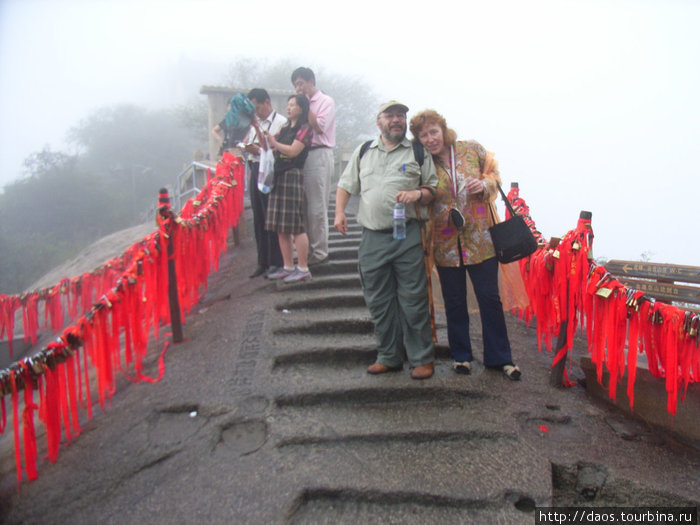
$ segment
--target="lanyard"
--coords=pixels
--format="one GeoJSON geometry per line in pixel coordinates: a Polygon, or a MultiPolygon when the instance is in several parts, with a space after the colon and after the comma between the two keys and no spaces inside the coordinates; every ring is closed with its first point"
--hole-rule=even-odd
{"type": "Polygon", "coordinates": [[[456,207],[458,207],[458,189],[456,177],[456,168],[454,147],[453,144],[450,148],[450,163],[449,170],[452,182],[452,186],[451,190],[454,198],[456,207]]]}
{"type": "MultiPolygon", "coordinates": [[[[269,132],[277,114],[274,110],[271,118],[260,121],[260,126],[265,132],[269,132]],[[268,124],[266,128],[264,126],[265,122],[268,124]]],[[[254,134],[249,140],[248,144],[255,144],[260,142],[260,138],[257,136],[257,132],[254,132],[254,134]]]]}
{"type": "MultiPolygon", "coordinates": [[[[276,116],[276,112],[274,110],[271,118],[260,121],[260,127],[263,128],[265,123],[269,123],[264,131],[269,132],[276,116]]],[[[256,130],[253,136],[249,140],[248,144],[260,144],[260,137],[258,137],[256,130]]]]}
{"type": "MultiPolygon", "coordinates": [[[[272,124],[273,123],[276,116],[276,111],[273,111],[272,117],[269,119],[269,123],[265,131],[269,132],[270,129],[272,124]]],[[[264,120],[263,123],[265,122],[264,120]]],[[[266,120],[267,122],[267,119],[266,120]]]]}

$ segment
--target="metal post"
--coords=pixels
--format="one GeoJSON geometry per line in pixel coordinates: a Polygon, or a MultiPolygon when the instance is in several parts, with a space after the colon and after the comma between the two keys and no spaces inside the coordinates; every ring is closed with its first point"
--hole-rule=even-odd
{"type": "MultiPolygon", "coordinates": [[[[161,225],[161,233],[166,235],[167,241],[168,273],[168,291],[172,336],[173,343],[176,344],[183,341],[183,335],[177,286],[177,282],[174,255],[174,250],[171,231],[166,231],[161,225]]],[[[161,188],[159,195],[159,212],[163,218],[172,218],[173,214],[170,204],[170,200],[167,188],[161,188]]],[[[170,220],[169,224],[171,228],[174,222],[170,220]]]]}
{"type": "MultiPolygon", "coordinates": [[[[563,382],[563,376],[565,368],[567,356],[565,354],[557,363],[553,363],[550,378],[550,386],[562,386],[563,382]]],[[[560,326],[560,332],[555,347],[555,357],[559,352],[560,350],[564,348],[567,343],[568,321],[563,321],[560,326]]]]}

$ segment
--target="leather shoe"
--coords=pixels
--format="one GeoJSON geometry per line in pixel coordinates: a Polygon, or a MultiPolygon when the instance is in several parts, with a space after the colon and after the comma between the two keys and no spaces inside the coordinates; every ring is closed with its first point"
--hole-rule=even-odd
{"type": "Polygon", "coordinates": [[[414,379],[425,379],[429,378],[433,375],[434,371],[434,363],[431,362],[425,365],[415,367],[411,373],[411,377],[414,379]]]}
{"type": "Polygon", "coordinates": [[[308,266],[311,267],[320,265],[325,264],[329,262],[329,255],[324,258],[319,260],[320,259],[310,259],[308,262],[308,266]]]}
{"type": "Polygon", "coordinates": [[[256,270],[251,274],[250,273],[249,278],[254,278],[264,274],[266,271],[266,269],[262,266],[257,266],[256,270]]]}
{"type": "Polygon", "coordinates": [[[390,367],[380,363],[376,362],[367,368],[367,373],[376,375],[377,374],[381,374],[389,372],[394,372],[401,371],[403,367],[400,365],[396,367],[390,367]]]}

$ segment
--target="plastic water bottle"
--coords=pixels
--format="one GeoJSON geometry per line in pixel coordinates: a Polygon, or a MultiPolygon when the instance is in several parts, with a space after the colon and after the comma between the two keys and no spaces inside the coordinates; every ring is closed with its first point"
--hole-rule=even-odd
{"type": "Polygon", "coordinates": [[[394,239],[406,239],[406,224],[405,207],[404,203],[398,202],[394,205],[393,212],[393,235],[394,239]]]}

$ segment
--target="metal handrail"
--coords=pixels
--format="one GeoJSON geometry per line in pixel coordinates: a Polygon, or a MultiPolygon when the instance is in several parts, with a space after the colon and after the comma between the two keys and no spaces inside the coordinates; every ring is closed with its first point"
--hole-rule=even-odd
{"type": "Polygon", "coordinates": [[[215,169],[215,166],[196,161],[192,161],[177,177],[177,184],[174,192],[174,210],[181,210],[183,205],[188,199],[197,195],[202,189],[206,183],[206,177],[200,185],[197,176],[198,170],[203,170],[215,169]]]}

